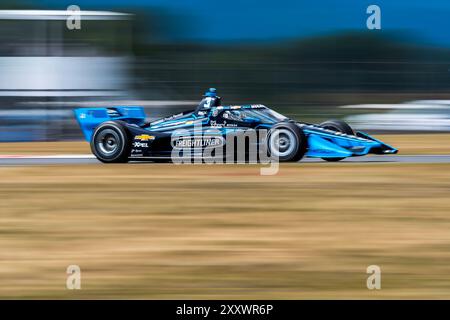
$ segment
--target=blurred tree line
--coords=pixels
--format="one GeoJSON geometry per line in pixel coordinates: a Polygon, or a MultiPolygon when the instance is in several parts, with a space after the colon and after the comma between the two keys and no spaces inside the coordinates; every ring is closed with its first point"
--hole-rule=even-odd
{"type": "Polygon", "coordinates": [[[425,47],[403,41],[400,37],[382,33],[361,32],[333,35],[284,43],[256,44],[174,44],[140,43],[135,44],[135,52],[137,56],[136,74],[139,81],[138,88],[149,95],[160,94],[178,95],[184,98],[198,98],[199,91],[210,86],[220,87],[220,91],[228,99],[246,101],[254,100],[263,101],[288,101],[302,94],[377,92],[394,93],[448,93],[450,82],[450,49],[425,47]]]}
{"type": "Polygon", "coordinates": [[[134,27],[133,51],[137,59],[135,70],[136,88],[144,98],[198,99],[201,92],[211,86],[216,87],[224,98],[224,103],[255,102],[290,107],[355,103],[400,102],[407,100],[450,97],[450,49],[421,44],[405,33],[381,30],[373,31],[357,31],[286,41],[274,41],[262,43],[185,43],[177,41],[167,41],[171,34],[176,34],[182,27],[175,18],[158,10],[137,14],[134,27]]]}

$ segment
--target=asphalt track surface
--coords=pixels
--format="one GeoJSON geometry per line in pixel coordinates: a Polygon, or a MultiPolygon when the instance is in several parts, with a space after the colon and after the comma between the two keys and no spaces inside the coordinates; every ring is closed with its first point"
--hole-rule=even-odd
{"type": "MultiPolygon", "coordinates": [[[[47,156],[0,156],[0,166],[24,166],[47,165],[95,164],[101,164],[93,155],[69,155],[47,156]]],[[[448,155],[386,155],[355,157],[342,160],[341,163],[425,163],[450,163],[450,154],[448,155]]],[[[298,163],[328,163],[321,159],[309,158],[304,158],[298,163]]],[[[154,163],[150,161],[133,161],[129,164],[144,164],[153,165],[154,163]]]]}

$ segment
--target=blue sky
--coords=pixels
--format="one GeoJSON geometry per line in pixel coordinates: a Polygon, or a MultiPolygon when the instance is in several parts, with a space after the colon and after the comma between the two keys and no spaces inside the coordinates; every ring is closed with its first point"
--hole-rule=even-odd
{"type": "Polygon", "coordinates": [[[189,31],[180,33],[180,37],[188,40],[203,41],[243,41],[247,40],[262,41],[314,36],[350,30],[365,30],[367,17],[366,8],[371,4],[376,4],[380,6],[382,11],[382,29],[388,31],[403,31],[418,41],[436,45],[450,47],[450,0],[384,0],[380,1],[350,0],[341,1],[335,0],[280,0],[276,1],[254,0],[150,0],[142,1],[124,0],[34,0],[34,2],[57,9],[63,9],[72,3],[87,9],[94,8],[98,9],[113,10],[118,7],[125,8],[130,6],[159,8],[177,17],[180,27],[189,31]]]}

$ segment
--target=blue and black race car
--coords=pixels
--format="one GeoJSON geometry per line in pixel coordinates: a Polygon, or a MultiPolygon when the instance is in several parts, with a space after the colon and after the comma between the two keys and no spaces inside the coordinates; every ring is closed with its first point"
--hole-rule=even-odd
{"type": "Polygon", "coordinates": [[[397,154],[396,149],[362,132],[356,132],[346,123],[340,120],[330,120],[318,125],[294,121],[262,105],[222,106],[221,99],[216,93],[215,89],[211,88],[205,94],[196,109],[147,123],[143,107],[120,106],[108,108],[81,108],[75,110],[75,114],[85,137],[90,143],[93,154],[101,161],[107,163],[115,163],[141,159],[157,161],[173,160],[179,154],[176,150],[192,150],[191,157],[206,157],[204,151],[208,150],[207,154],[211,157],[211,149],[220,150],[227,157],[238,158],[229,153],[244,152],[249,159],[250,153],[267,154],[269,158],[276,159],[281,162],[298,161],[305,156],[321,158],[327,161],[338,161],[348,157],[370,154],[397,154]],[[235,148],[227,148],[231,137],[249,136],[252,132],[258,138],[246,143],[244,149],[240,151],[235,148]]]}

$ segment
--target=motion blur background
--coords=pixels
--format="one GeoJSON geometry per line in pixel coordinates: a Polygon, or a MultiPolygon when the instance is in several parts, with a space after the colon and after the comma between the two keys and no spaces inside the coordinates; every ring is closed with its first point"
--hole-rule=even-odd
{"type": "Polygon", "coordinates": [[[450,156],[449,133],[428,134],[450,130],[450,1],[446,0],[348,0],[344,1],[190,0],[1,0],[0,5],[0,142],[0,176],[0,298],[100,298],[217,299],[382,298],[450,298],[450,156]],[[73,108],[118,105],[142,105],[151,119],[194,107],[208,87],[216,87],[225,104],[261,103],[300,121],[317,122],[332,118],[343,119],[401,150],[399,156],[363,157],[356,162],[331,163],[325,162],[281,164],[277,175],[260,176],[260,165],[188,166],[140,163],[103,165],[90,158],[90,151],[73,116],[73,108]],[[82,290],[66,290],[67,266],[75,264],[82,269],[82,290]],[[382,290],[367,290],[367,266],[376,264],[382,268],[382,290]],[[367,30],[367,8],[374,4],[381,8],[381,30],[367,30]],[[66,25],[69,4],[81,7],[81,30],[69,30],[66,25]],[[38,165],[53,160],[60,164],[38,165]]]}
{"type": "Polygon", "coordinates": [[[331,118],[345,118],[357,127],[370,131],[450,131],[450,113],[446,99],[450,99],[450,2],[442,0],[429,1],[385,0],[370,1],[350,0],[346,2],[327,0],[313,2],[300,0],[270,1],[248,0],[244,1],[158,0],[76,0],[3,0],[0,4],[1,10],[35,10],[33,11],[0,11],[0,141],[75,140],[82,138],[72,113],[73,108],[83,106],[143,105],[152,119],[193,107],[207,87],[216,87],[225,104],[262,103],[293,118],[311,122],[331,118]],[[69,30],[66,26],[66,16],[60,13],[40,10],[66,10],[69,5],[78,5],[82,11],[81,30],[69,30]],[[381,30],[367,30],[367,7],[373,3],[381,7],[381,30]],[[83,15],[83,10],[97,11],[88,16],[83,15]],[[353,114],[369,114],[354,118],[353,114]]]}

